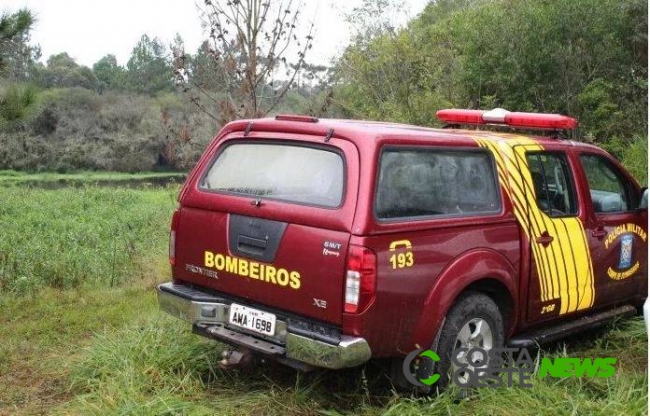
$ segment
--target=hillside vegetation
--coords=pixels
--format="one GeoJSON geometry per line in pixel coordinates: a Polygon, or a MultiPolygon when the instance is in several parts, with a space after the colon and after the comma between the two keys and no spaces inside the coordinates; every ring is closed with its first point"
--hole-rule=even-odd
{"type": "Polygon", "coordinates": [[[471,108],[491,108],[497,106],[519,111],[555,112],[575,116],[581,121],[581,133],[587,138],[597,141],[645,134],[647,129],[647,2],[635,0],[556,0],[535,2],[526,0],[444,0],[433,2],[404,29],[379,29],[358,38],[346,51],[337,67],[343,82],[338,92],[348,114],[378,119],[389,119],[423,125],[435,125],[435,110],[448,107],[471,108]]]}
{"type": "MultiPolygon", "coordinates": [[[[79,64],[66,53],[50,56],[44,64],[40,60],[40,48],[28,44],[28,36],[24,34],[13,41],[19,45],[3,51],[0,41],[0,57],[6,57],[7,67],[0,74],[0,170],[7,169],[34,172],[54,171],[59,173],[86,170],[130,172],[147,171],[188,171],[221,126],[214,116],[219,110],[217,103],[197,105],[199,97],[186,91],[189,83],[203,83],[206,92],[215,96],[224,95],[221,84],[210,81],[199,65],[208,58],[205,43],[195,53],[184,56],[194,69],[180,85],[175,78],[172,45],[167,46],[157,39],[144,34],[134,47],[126,66],[119,65],[114,55],[108,54],[90,68],[79,64]]],[[[312,89],[299,85],[285,94],[277,107],[276,112],[304,112],[311,101],[312,89]]],[[[182,45],[182,38],[175,41],[182,45]]]]}

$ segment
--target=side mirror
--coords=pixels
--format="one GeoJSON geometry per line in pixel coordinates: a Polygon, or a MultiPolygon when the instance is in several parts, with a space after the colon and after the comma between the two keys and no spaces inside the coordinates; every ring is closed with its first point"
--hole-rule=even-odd
{"type": "Polygon", "coordinates": [[[648,189],[644,187],[641,199],[639,205],[638,209],[643,210],[647,210],[648,208],[648,189]]]}

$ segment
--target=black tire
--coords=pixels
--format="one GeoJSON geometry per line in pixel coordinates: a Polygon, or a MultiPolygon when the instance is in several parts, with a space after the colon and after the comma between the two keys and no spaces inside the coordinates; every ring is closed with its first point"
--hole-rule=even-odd
{"type": "MultiPolygon", "coordinates": [[[[458,298],[447,314],[439,336],[432,346],[431,350],[435,351],[440,359],[434,366],[433,370],[441,376],[433,386],[430,393],[443,391],[449,384],[453,375],[451,371],[452,366],[451,355],[454,350],[460,346],[458,340],[461,329],[467,324],[471,326],[471,322],[481,320],[488,324],[492,337],[490,348],[502,348],[504,344],[504,325],[502,316],[498,306],[488,295],[478,292],[466,292],[458,298]]],[[[482,347],[488,349],[487,345],[482,347]]]]}

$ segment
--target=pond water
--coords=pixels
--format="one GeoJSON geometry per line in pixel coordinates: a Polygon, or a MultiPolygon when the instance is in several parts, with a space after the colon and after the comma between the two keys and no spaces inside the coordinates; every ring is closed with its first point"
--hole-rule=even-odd
{"type": "Polygon", "coordinates": [[[18,180],[14,181],[10,180],[4,181],[0,181],[0,186],[9,186],[28,187],[42,189],[58,189],[72,187],[78,188],[86,186],[94,186],[119,188],[140,189],[160,187],[165,187],[171,185],[180,185],[184,183],[187,175],[180,175],[176,176],[147,177],[143,178],[115,179],[68,179],[46,180],[18,180]]]}

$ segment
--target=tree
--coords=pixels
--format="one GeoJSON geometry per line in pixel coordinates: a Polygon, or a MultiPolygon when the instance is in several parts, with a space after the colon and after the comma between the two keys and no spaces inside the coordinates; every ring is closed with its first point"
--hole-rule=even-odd
{"type": "Polygon", "coordinates": [[[171,91],[173,88],[173,80],[172,69],[168,57],[166,49],[162,42],[157,38],[151,38],[145,34],[141,38],[133,50],[130,58],[127,64],[126,77],[126,84],[129,89],[136,92],[153,95],[162,91],[171,91]]]}
{"type": "MultiPolygon", "coordinates": [[[[0,78],[10,78],[22,80],[27,77],[27,69],[34,55],[27,45],[30,31],[35,21],[32,13],[26,8],[12,14],[5,12],[0,16],[0,78]]],[[[0,92],[0,128],[5,129],[17,125],[35,109],[37,101],[37,95],[35,89],[28,85],[13,84],[6,85],[0,92]]]]}
{"type": "Polygon", "coordinates": [[[119,90],[125,88],[125,72],[124,68],[118,65],[115,55],[108,54],[94,64],[92,70],[100,83],[100,88],[103,89],[119,90]]]}
{"type": "MultiPolygon", "coordinates": [[[[627,138],[647,134],[647,2],[642,0],[553,0],[538,2],[526,0],[438,0],[429,4],[422,14],[402,30],[393,30],[390,25],[371,25],[370,30],[357,37],[336,65],[335,100],[350,116],[385,119],[426,125],[437,124],[433,115],[439,107],[481,108],[502,107],[510,110],[561,113],[576,116],[580,121],[580,136],[595,140],[607,140],[612,137],[627,138]]],[[[364,21],[364,16],[381,16],[382,8],[365,7],[358,10],[358,21],[364,21]]],[[[364,5],[385,5],[390,0],[365,0],[364,5]]]]}
{"type": "Polygon", "coordinates": [[[78,68],[79,66],[73,58],[69,56],[66,52],[63,52],[55,55],[52,55],[48,58],[47,63],[48,68],[52,68],[70,69],[70,70],[78,68]]]}
{"type": "Polygon", "coordinates": [[[25,8],[13,14],[5,12],[0,16],[0,71],[4,77],[9,68],[14,67],[18,57],[17,53],[26,45],[29,38],[29,32],[34,24],[35,20],[31,12],[25,8]]]}
{"type": "Polygon", "coordinates": [[[395,0],[364,0],[346,19],[355,32],[353,40],[335,66],[334,71],[336,81],[332,100],[346,116],[403,122],[421,125],[429,125],[435,122],[435,109],[448,106],[459,93],[449,75],[454,67],[454,60],[444,42],[438,42],[439,34],[413,28],[415,20],[408,27],[399,29],[394,17],[400,12],[401,4],[395,0]]]}
{"type": "MultiPolygon", "coordinates": [[[[188,76],[191,84],[200,86],[207,91],[214,93],[220,93],[226,91],[226,75],[223,67],[219,65],[212,59],[212,55],[210,45],[208,41],[204,41],[199,47],[194,55],[188,58],[191,60],[187,62],[188,76]]],[[[176,43],[177,50],[182,50],[182,43],[176,43]]]]}
{"type": "Polygon", "coordinates": [[[91,69],[87,67],[78,65],[75,60],[64,52],[49,57],[47,61],[47,66],[38,69],[39,76],[38,76],[40,84],[46,88],[67,88],[78,87],[93,90],[99,89],[99,81],[91,69]]]}
{"type": "Polygon", "coordinates": [[[345,19],[354,32],[353,44],[358,44],[370,41],[376,37],[384,35],[396,33],[396,23],[394,19],[402,11],[403,3],[393,0],[363,0],[361,4],[345,15],[345,19]]]}
{"type": "Polygon", "coordinates": [[[209,57],[210,64],[201,62],[202,67],[222,79],[223,96],[216,96],[211,89],[215,87],[208,85],[195,74],[191,73],[192,68],[188,65],[189,61],[182,50],[175,51],[175,72],[179,83],[189,83],[192,99],[200,108],[214,119],[222,123],[238,118],[261,117],[274,110],[289,89],[294,87],[297,76],[303,69],[306,54],[312,46],[313,24],[309,24],[307,32],[300,34],[299,27],[302,21],[300,11],[301,3],[294,0],[204,0],[204,7],[201,13],[206,29],[209,35],[200,58],[204,60],[209,57]],[[220,110],[220,118],[210,106],[204,104],[206,100],[220,110]]]}
{"type": "Polygon", "coordinates": [[[482,2],[475,7],[451,16],[444,23],[453,28],[448,39],[452,42],[462,67],[459,73],[470,97],[470,102],[465,106],[484,107],[484,99],[488,97],[498,106],[525,111],[557,112],[577,116],[581,123],[582,135],[601,140],[614,136],[624,137],[647,131],[647,71],[638,69],[647,67],[647,40],[634,32],[647,26],[647,12],[641,13],[643,6],[636,0],[557,0],[545,2],[530,2],[526,0],[503,0],[495,2],[482,2]],[[636,74],[640,73],[644,81],[635,86],[636,74]]]}

